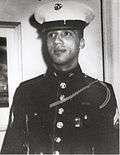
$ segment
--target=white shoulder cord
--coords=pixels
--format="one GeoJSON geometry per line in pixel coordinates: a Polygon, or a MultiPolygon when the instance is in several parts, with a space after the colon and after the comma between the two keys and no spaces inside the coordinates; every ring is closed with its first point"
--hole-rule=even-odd
{"type": "Polygon", "coordinates": [[[105,101],[98,107],[101,109],[106,106],[109,101],[111,97],[111,93],[110,90],[106,84],[100,81],[100,82],[106,89],[106,94],[107,92],[106,97],[105,101]]]}

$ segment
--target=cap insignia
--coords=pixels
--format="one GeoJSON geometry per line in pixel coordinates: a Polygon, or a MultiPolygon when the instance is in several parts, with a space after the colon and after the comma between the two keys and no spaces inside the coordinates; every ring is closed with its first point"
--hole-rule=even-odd
{"type": "Polygon", "coordinates": [[[63,6],[64,5],[60,3],[56,3],[54,7],[55,10],[58,10],[62,8],[63,6]]]}

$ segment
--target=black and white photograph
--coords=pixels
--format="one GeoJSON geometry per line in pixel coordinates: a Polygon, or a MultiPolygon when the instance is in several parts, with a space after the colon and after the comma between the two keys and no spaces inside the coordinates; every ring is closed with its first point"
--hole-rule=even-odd
{"type": "Polygon", "coordinates": [[[119,0],[1,0],[0,3],[0,154],[37,154],[42,155],[49,154],[53,155],[72,154],[88,154],[92,155],[103,154],[120,154],[119,141],[119,122],[120,100],[120,52],[119,39],[120,29],[119,22],[120,16],[119,11],[120,5],[119,0]]]}

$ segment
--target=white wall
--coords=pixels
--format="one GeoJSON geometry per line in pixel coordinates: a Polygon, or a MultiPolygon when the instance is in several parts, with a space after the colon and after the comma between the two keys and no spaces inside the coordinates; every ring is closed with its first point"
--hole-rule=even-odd
{"type": "MultiPolygon", "coordinates": [[[[29,22],[29,18],[33,13],[36,6],[38,5],[39,1],[37,0],[0,0],[0,21],[16,22],[20,22],[21,24],[21,32],[22,42],[21,46],[22,52],[22,63],[21,61],[23,68],[22,75],[23,75],[22,79],[23,81],[29,79],[38,75],[45,72],[46,68],[45,64],[42,58],[41,51],[41,43],[37,35],[36,29],[31,26],[29,22]]],[[[89,3],[89,4],[95,11],[96,17],[94,21],[86,28],[85,33],[86,46],[80,53],[80,58],[79,60],[81,64],[83,71],[84,71],[88,74],[96,78],[102,79],[102,52],[101,39],[101,35],[100,6],[100,1],[98,0],[84,0],[85,3],[89,3]]],[[[4,133],[1,133],[0,136],[1,137],[0,142],[1,144],[3,139],[4,133]]]]}

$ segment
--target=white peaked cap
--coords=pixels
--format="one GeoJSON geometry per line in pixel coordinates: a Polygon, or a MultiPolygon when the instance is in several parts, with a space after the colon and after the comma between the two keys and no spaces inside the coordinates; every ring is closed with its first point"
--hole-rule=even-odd
{"type": "Polygon", "coordinates": [[[94,18],[94,12],[90,7],[85,4],[80,2],[81,1],[75,0],[52,0],[46,1],[44,0],[40,2],[39,6],[37,6],[37,7],[34,14],[35,18],[38,23],[43,24],[47,22],[51,22],[62,21],[82,21],[86,23],[88,25],[94,18]]]}

